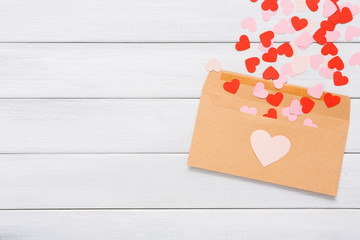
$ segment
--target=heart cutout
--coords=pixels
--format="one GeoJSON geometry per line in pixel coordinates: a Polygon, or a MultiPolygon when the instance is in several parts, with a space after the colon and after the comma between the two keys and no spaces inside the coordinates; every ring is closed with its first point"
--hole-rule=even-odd
{"type": "Polygon", "coordinates": [[[275,35],[274,36],[274,32],[270,31],[267,31],[263,33],[259,36],[261,42],[264,47],[266,47],[266,48],[271,46],[272,40],[273,39],[275,35]]]}
{"type": "Polygon", "coordinates": [[[329,55],[329,54],[334,56],[338,54],[338,49],[332,42],[328,42],[322,47],[321,52],[324,56],[329,55]]]}
{"type": "Polygon", "coordinates": [[[275,93],[277,94],[269,94],[266,98],[267,102],[276,107],[279,106],[283,99],[283,94],[280,92],[275,93]]]}
{"type": "Polygon", "coordinates": [[[251,57],[253,58],[249,58],[245,60],[245,64],[246,68],[249,73],[254,73],[256,71],[256,67],[260,64],[260,59],[257,57],[251,57]]]}
{"type": "Polygon", "coordinates": [[[295,16],[291,18],[291,22],[293,26],[296,31],[299,31],[305,28],[308,24],[308,20],[305,18],[300,19],[299,17],[295,16]]]}
{"type": "Polygon", "coordinates": [[[307,97],[302,97],[300,101],[300,102],[302,106],[302,112],[305,114],[309,113],[313,108],[315,104],[315,102],[309,98],[307,97]]]}
{"type": "Polygon", "coordinates": [[[245,105],[241,107],[240,110],[241,112],[250,114],[255,115],[257,114],[257,109],[254,107],[249,107],[245,105]]]}
{"type": "Polygon", "coordinates": [[[343,86],[347,84],[349,80],[348,81],[348,77],[341,75],[343,74],[339,71],[336,71],[333,75],[333,81],[335,86],[343,86]]]}
{"type": "Polygon", "coordinates": [[[247,29],[251,32],[255,32],[257,28],[256,22],[254,18],[252,17],[251,17],[244,19],[241,23],[241,27],[245,29],[247,29]]]}
{"type": "Polygon", "coordinates": [[[315,12],[317,11],[319,7],[318,4],[320,1],[321,0],[306,0],[306,5],[308,6],[309,10],[313,11],[311,12],[315,12]]]}
{"type": "Polygon", "coordinates": [[[294,53],[294,52],[291,46],[291,45],[287,42],[282,44],[277,48],[277,54],[280,55],[285,55],[287,57],[292,57],[294,53]]]}
{"type": "Polygon", "coordinates": [[[277,119],[277,112],[274,108],[270,108],[267,113],[262,116],[275,119],[277,119]]]}
{"type": "Polygon", "coordinates": [[[230,82],[225,82],[223,85],[224,90],[225,90],[230,93],[235,94],[237,91],[240,85],[240,81],[238,79],[234,79],[230,82]]]}
{"type": "Polygon", "coordinates": [[[339,104],[340,102],[340,97],[338,96],[334,96],[330,93],[326,93],[324,96],[324,100],[327,107],[330,108],[335,106],[339,104]]]}
{"type": "Polygon", "coordinates": [[[273,80],[277,80],[279,78],[279,74],[277,70],[271,66],[269,66],[263,73],[263,78],[268,80],[272,79],[273,80]]]}
{"type": "Polygon", "coordinates": [[[250,42],[248,36],[244,35],[242,35],[241,37],[240,35],[239,42],[236,43],[235,47],[237,51],[242,51],[246,50],[250,48],[250,42]]]}
{"type": "Polygon", "coordinates": [[[222,66],[218,60],[214,58],[210,60],[206,63],[205,67],[206,71],[211,72],[209,71],[214,71],[218,72],[222,70],[222,66]]]}
{"type": "Polygon", "coordinates": [[[344,64],[342,60],[339,56],[337,56],[333,58],[328,62],[328,66],[330,69],[334,69],[336,68],[338,70],[343,70],[344,68],[344,64]]]}
{"type": "Polygon", "coordinates": [[[264,90],[264,83],[260,82],[258,82],[255,86],[253,91],[253,95],[260,98],[265,98],[268,96],[268,92],[265,88],[264,90]]]}
{"type": "Polygon", "coordinates": [[[269,62],[276,62],[277,58],[277,52],[276,48],[272,47],[270,48],[269,48],[268,52],[263,54],[262,59],[264,60],[262,61],[269,62]]]}
{"type": "Polygon", "coordinates": [[[324,89],[324,85],[320,84],[318,84],[314,87],[312,87],[308,88],[307,93],[312,97],[318,99],[320,99],[323,93],[324,89]]]}

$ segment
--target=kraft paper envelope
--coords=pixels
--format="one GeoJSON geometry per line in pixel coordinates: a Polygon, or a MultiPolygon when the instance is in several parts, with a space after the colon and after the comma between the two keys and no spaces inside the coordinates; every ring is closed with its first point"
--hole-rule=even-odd
{"type": "Polygon", "coordinates": [[[274,88],[272,81],[224,71],[219,72],[211,71],[203,87],[187,165],[191,166],[234,175],[335,196],[337,192],[344,150],[349,126],[350,108],[350,99],[346,96],[338,95],[342,101],[336,106],[329,108],[324,103],[324,93],[320,99],[311,98],[316,103],[310,113],[299,116],[295,122],[291,122],[281,113],[283,108],[290,106],[291,101],[306,96],[310,98],[305,88],[293,85],[287,84],[280,90],[274,88]],[[277,135],[284,135],[292,144],[287,154],[278,160],[264,167],[260,162],[255,154],[250,141],[251,135],[255,130],[266,130],[272,138],[277,135]],[[253,96],[253,89],[257,82],[264,83],[265,88],[270,93],[282,92],[284,97],[280,105],[276,107],[271,106],[266,100],[253,96]],[[231,81],[237,78],[240,82],[240,87],[236,93],[232,94],[224,90],[223,85],[226,81],[231,81]],[[257,115],[241,112],[240,108],[244,105],[257,108],[257,115]],[[277,119],[262,116],[270,108],[275,108],[277,112],[277,119]],[[303,126],[304,118],[311,118],[318,128],[303,126]]]}

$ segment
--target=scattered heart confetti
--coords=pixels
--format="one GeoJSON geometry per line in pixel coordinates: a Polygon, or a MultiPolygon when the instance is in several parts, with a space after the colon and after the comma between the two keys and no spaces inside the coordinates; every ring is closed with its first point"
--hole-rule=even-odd
{"type": "Polygon", "coordinates": [[[255,19],[252,17],[251,17],[244,19],[241,23],[241,27],[245,29],[247,29],[251,32],[255,32],[257,29],[257,27],[255,19]]]}
{"type": "Polygon", "coordinates": [[[292,99],[289,109],[290,114],[296,115],[298,116],[303,114],[302,109],[301,111],[302,107],[299,100],[295,99],[293,101],[292,99]]]}
{"type": "Polygon", "coordinates": [[[206,71],[211,72],[209,71],[213,71],[220,72],[222,70],[222,66],[218,60],[214,58],[210,60],[206,63],[205,67],[206,71]]]}
{"type": "Polygon", "coordinates": [[[287,57],[292,57],[294,53],[294,52],[291,46],[291,45],[287,42],[282,44],[277,48],[277,54],[280,55],[285,55],[287,57]]]}
{"type": "Polygon", "coordinates": [[[268,11],[263,11],[262,13],[262,17],[264,21],[268,21],[272,18],[271,17],[276,15],[278,13],[270,10],[266,10],[268,11]]]}
{"type": "Polygon", "coordinates": [[[356,37],[360,36],[360,28],[358,28],[354,26],[348,26],[345,33],[345,38],[347,41],[351,41],[356,37]]]}
{"type": "Polygon", "coordinates": [[[235,47],[237,51],[242,51],[246,50],[250,48],[250,42],[248,36],[244,35],[243,35],[239,38],[239,42],[236,43],[235,47]]]}
{"type": "Polygon", "coordinates": [[[250,140],[252,148],[258,160],[259,160],[263,167],[265,167],[277,161],[285,156],[289,152],[291,147],[291,143],[288,138],[282,135],[279,135],[272,137],[270,135],[267,131],[263,130],[255,130],[251,135],[250,140]]]}
{"type": "Polygon", "coordinates": [[[313,108],[315,104],[315,102],[309,98],[307,97],[302,97],[300,101],[300,102],[302,106],[302,107],[301,111],[305,114],[309,113],[313,108]]]}
{"type": "Polygon", "coordinates": [[[320,64],[324,62],[324,58],[325,59],[323,55],[319,54],[315,55],[310,56],[310,65],[312,69],[317,70],[320,66],[320,64]]]}
{"type": "Polygon", "coordinates": [[[270,31],[267,31],[263,33],[259,36],[261,42],[264,47],[270,47],[270,46],[272,42],[271,42],[274,37],[274,32],[270,31]]]}
{"type": "Polygon", "coordinates": [[[309,57],[307,56],[295,56],[290,64],[291,64],[291,68],[293,72],[293,73],[297,75],[302,73],[306,71],[308,63],[309,63],[309,57]]]}
{"type": "Polygon", "coordinates": [[[320,1],[321,0],[306,0],[306,4],[308,7],[312,12],[316,12],[317,11],[319,7],[318,5],[320,1]]]}
{"type": "Polygon", "coordinates": [[[338,21],[340,22],[338,23],[344,24],[349,22],[353,20],[353,16],[351,10],[347,7],[343,7],[345,8],[341,9],[338,21]]]}
{"type": "Polygon", "coordinates": [[[263,54],[262,59],[264,60],[262,61],[269,62],[276,62],[277,58],[277,52],[276,48],[272,47],[273,48],[269,48],[268,52],[263,54]]]}
{"type": "Polygon", "coordinates": [[[296,10],[300,12],[302,12],[307,8],[305,0],[295,0],[296,4],[297,4],[296,6],[296,10]]]}
{"type": "Polygon", "coordinates": [[[262,116],[275,119],[277,119],[277,112],[274,108],[270,108],[267,113],[262,116]]]}
{"type": "Polygon", "coordinates": [[[273,29],[274,33],[283,34],[290,33],[291,30],[287,20],[285,19],[281,19],[278,24],[274,25],[273,29]]]}
{"type": "Polygon", "coordinates": [[[308,88],[307,92],[309,95],[310,96],[317,99],[320,99],[324,91],[324,86],[321,84],[317,84],[316,86],[308,88]]]}
{"type": "Polygon", "coordinates": [[[336,46],[331,42],[326,43],[323,47],[322,46],[321,52],[324,56],[329,55],[329,54],[334,56],[338,54],[338,50],[336,46]]]}
{"type": "Polygon", "coordinates": [[[308,24],[308,22],[306,18],[304,18],[300,19],[299,17],[295,16],[291,18],[291,21],[292,25],[296,31],[299,31],[305,28],[308,24]]]}
{"type": "Polygon", "coordinates": [[[335,106],[339,104],[340,102],[340,97],[338,96],[334,96],[330,93],[326,93],[324,96],[324,100],[327,107],[330,108],[335,106]]]}
{"type": "Polygon", "coordinates": [[[326,65],[325,67],[321,67],[319,70],[319,74],[325,78],[330,79],[332,79],[332,77],[335,71],[334,69],[329,69],[326,65]]]}
{"type": "Polygon", "coordinates": [[[346,3],[345,3],[341,5],[340,6],[341,11],[344,7],[345,7],[349,8],[353,16],[359,13],[360,11],[360,7],[357,5],[353,4],[349,2],[348,2],[346,3]]]}
{"type": "Polygon", "coordinates": [[[280,6],[283,8],[283,12],[285,16],[289,16],[293,11],[295,7],[295,4],[290,0],[281,0],[280,2],[280,6]]]}
{"type": "Polygon", "coordinates": [[[273,81],[274,85],[276,89],[281,89],[286,82],[288,81],[288,77],[284,74],[280,74],[279,78],[278,79],[273,81]]]}
{"type": "Polygon", "coordinates": [[[323,5],[324,9],[322,13],[324,17],[328,18],[329,17],[333,15],[337,10],[337,8],[335,4],[331,1],[329,0],[325,0],[324,4],[323,5]]]}
{"type": "Polygon", "coordinates": [[[326,36],[325,38],[326,32],[328,30],[322,29],[324,28],[320,28],[314,33],[313,38],[314,40],[321,45],[324,45],[327,41],[326,36]]]}
{"type": "Polygon", "coordinates": [[[286,107],[282,109],[282,112],[283,116],[287,117],[289,121],[292,121],[293,122],[297,120],[297,115],[294,115],[290,113],[290,107],[286,107]]]}
{"type": "Polygon", "coordinates": [[[277,70],[271,66],[269,66],[263,73],[263,78],[267,80],[271,80],[269,79],[275,80],[279,78],[279,74],[277,70]]]}
{"type": "Polygon", "coordinates": [[[306,20],[308,20],[308,24],[306,28],[304,28],[304,32],[305,31],[309,33],[312,32],[313,28],[314,30],[315,22],[313,20],[309,19],[306,20]]]}
{"type": "Polygon", "coordinates": [[[254,73],[256,71],[256,67],[260,64],[260,59],[256,57],[253,57],[245,60],[246,69],[247,69],[249,73],[254,73]]]}
{"type": "Polygon", "coordinates": [[[269,10],[273,11],[277,11],[278,9],[278,5],[277,0],[264,0],[262,4],[261,3],[261,8],[265,11],[269,10]]]}
{"type": "Polygon", "coordinates": [[[257,114],[257,109],[254,107],[249,107],[244,105],[244,107],[243,105],[240,109],[241,112],[250,114],[255,115],[257,114]]]}
{"type": "Polygon", "coordinates": [[[349,60],[349,64],[352,66],[359,65],[360,67],[360,52],[356,52],[355,54],[351,56],[349,60]]]}
{"type": "Polygon", "coordinates": [[[342,60],[339,56],[337,56],[333,58],[328,62],[328,66],[330,69],[334,69],[336,68],[338,70],[343,70],[344,68],[344,64],[342,60]]]}
{"type": "Polygon", "coordinates": [[[266,99],[267,101],[267,102],[276,107],[279,106],[283,99],[283,94],[280,92],[275,93],[277,94],[269,94],[266,99]]]}
{"type": "Polygon", "coordinates": [[[313,37],[307,32],[302,32],[302,33],[299,37],[295,39],[295,44],[300,47],[304,47],[305,49],[314,42],[313,37]]]}
{"type": "Polygon", "coordinates": [[[283,65],[281,69],[281,73],[289,76],[294,77],[296,76],[292,70],[291,65],[292,64],[288,63],[284,65],[283,65]]]}
{"type": "Polygon", "coordinates": [[[318,128],[318,126],[317,125],[313,123],[312,119],[308,118],[306,118],[305,120],[304,118],[303,125],[311,127],[318,128]]]}
{"type": "Polygon", "coordinates": [[[240,85],[240,81],[238,79],[234,79],[230,82],[225,82],[223,85],[224,90],[225,90],[230,93],[235,94],[237,91],[240,85]]]}
{"type": "Polygon", "coordinates": [[[265,88],[264,90],[264,84],[262,82],[258,82],[255,86],[253,91],[253,95],[260,98],[265,98],[268,96],[268,92],[265,88]]]}
{"type": "Polygon", "coordinates": [[[326,35],[325,36],[328,42],[333,42],[339,39],[341,35],[341,33],[340,32],[335,30],[336,31],[330,31],[326,32],[326,35]]]}
{"type": "Polygon", "coordinates": [[[333,81],[335,86],[342,86],[347,84],[348,83],[348,79],[345,75],[344,77],[340,71],[336,71],[333,75],[333,81]]]}

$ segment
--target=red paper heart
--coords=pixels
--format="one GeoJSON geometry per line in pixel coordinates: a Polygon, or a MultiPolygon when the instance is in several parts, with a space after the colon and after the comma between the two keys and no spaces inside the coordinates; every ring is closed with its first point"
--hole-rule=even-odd
{"type": "Polygon", "coordinates": [[[327,31],[334,31],[336,25],[329,20],[325,20],[320,23],[321,28],[327,31]]]}
{"type": "Polygon", "coordinates": [[[262,44],[265,48],[267,48],[271,46],[271,42],[274,37],[274,32],[270,31],[265,31],[267,32],[262,33],[259,37],[262,44]]]}
{"type": "Polygon", "coordinates": [[[262,116],[275,119],[277,119],[277,112],[274,108],[270,108],[267,113],[262,116]]]}
{"type": "Polygon", "coordinates": [[[299,31],[305,28],[308,24],[308,23],[307,19],[304,18],[300,19],[299,17],[295,16],[291,18],[291,22],[293,26],[296,31],[299,31]]]}
{"type": "Polygon", "coordinates": [[[277,52],[276,48],[272,47],[271,47],[266,54],[265,52],[262,57],[263,61],[268,62],[276,62],[277,58],[277,52]]]}
{"type": "Polygon", "coordinates": [[[353,16],[351,10],[347,7],[345,7],[341,9],[339,20],[340,23],[343,24],[347,23],[353,20],[353,16]]]}
{"type": "Polygon", "coordinates": [[[260,63],[260,59],[257,57],[251,57],[253,58],[249,58],[245,60],[245,62],[246,68],[249,73],[254,73],[256,70],[256,65],[257,67],[260,63]]]}
{"type": "Polygon", "coordinates": [[[324,45],[327,41],[326,37],[325,36],[326,32],[327,31],[321,28],[320,28],[314,33],[313,38],[314,40],[321,45],[324,45]]]}
{"type": "Polygon", "coordinates": [[[342,86],[347,84],[348,82],[348,77],[341,75],[343,74],[339,71],[336,71],[333,75],[333,79],[335,87],[336,86],[342,86]]]}
{"type": "Polygon", "coordinates": [[[252,2],[257,2],[257,0],[249,0],[252,2]]]}
{"type": "Polygon", "coordinates": [[[278,10],[278,5],[277,0],[266,0],[262,3],[261,8],[265,11],[269,10],[273,11],[273,12],[278,10]]]}
{"type": "Polygon", "coordinates": [[[240,35],[239,42],[236,43],[235,47],[237,51],[242,51],[246,50],[250,48],[250,42],[248,36],[244,35],[242,35],[241,37],[240,35]]]}
{"type": "Polygon", "coordinates": [[[343,70],[344,68],[344,64],[342,60],[339,56],[337,56],[333,58],[328,62],[328,67],[331,69],[337,68],[335,69],[339,70],[343,70]]]}
{"type": "Polygon", "coordinates": [[[330,108],[335,106],[339,104],[340,102],[340,97],[338,96],[334,96],[330,93],[326,93],[324,96],[324,100],[327,107],[330,108]]]}
{"type": "Polygon", "coordinates": [[[283,94],[280,92],[275,93],[277,94],[269,94],[266,99],[267,101],[267,102],[276,107],[279,106],[282,101],[283,97],[283,94]]]}
{"type": "Polygon", "coordinates": [[[300,101],[301,105],[303,106],[302,108],[302,112],[305,114],[309,113],[313,108],[315,104],[315,102],[309,98],[307,97],[302,97],[300,101]]]}
{"type": "Polygon", "coordinates": [[[318,2],[319,4],[320,0],[306,0],[306,3],[308,7],[312,12],[316,12],[317,11],[319,7],[318,6],[318,2]]]}
{"type": "Polygon", "coordinates": [[[284,55],[284,53],[286,57],[290,57],[293,56],[293,50],[291,46],[288,42],[281,44],[277,49],[278,56],[279,55],[284,55]]]}
{"type": "Polygon", "coordinates": [[[273,79],[271,80],[277,80],[279,78],[279,74],[277,70],[271,66],[269,66],[263,73],[263,78],[267,80],[273,79]]]}
{"type": "Polygon", "coordinates": [[[225,90],[230,93],[235,94],[237,91],[240,85],[240,81],[238,79],[234,79],[230,82],[225,82],[223,85],[224,90],[225,90]]]}
{"type": "Polygon", "coordinates": [[[321,53],[325,56],[329,54],[333,55],[333,56],[338,54],[338,50],[336,46],[331,42],[326,43],[323,47],[322,46],[321,53]]]}

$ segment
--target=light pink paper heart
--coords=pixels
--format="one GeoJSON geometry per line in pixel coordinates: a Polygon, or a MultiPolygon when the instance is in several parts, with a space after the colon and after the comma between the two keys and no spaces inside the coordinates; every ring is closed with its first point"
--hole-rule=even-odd
{"type": "Polygon", "coordinates": [[[325,36],[328,42],[333,42],[339,39],[341,34],[339,31],[335,30],[333,31],[327,31],[325,36]]]}
{"type": "Polygon", "coordinates": [[[294,53],[293,56],[296,56],[298,52],[299,47],[296,45],[294,41],[292,41],[289,43],[292,48],[294,53]]]}
{"type": "Polygon", "coordinates": [[[296,32],[296,31],[291,22],[291,17],[288,21],[289,28],[288,29],[288,33],[292,34],[296,32]]]}
{"type": "Polygon", "coordinates": [[[295,99],[293,101],[292,99],[292,103],[291,101],[289,112],[290,110],[290,114],[296,115],[298,116],[303,114],[302,109],[302,107],[299,100],[295,99]]]}
{"type": "Polygon", "coordinates": [[[283,9],[283,13],[285,16],[289,16],[293,11],[295,7],[295,4],[290,0],[282,0],[280,1],[280,5],[283,9]]]}
{"type": "Polygon", "coordinates": [[[249,17],[249,18],[244,19],[241,23],[242,28],[247,29],[251,32],[255,32],[257,29],[257,27],[255,19],[253,17],[249,17]]]}
{"type": "Polygon", "coordinates": [[[296,10],[300,12],[302,12],[307,8],[305,0],[295,0],[296,4],[297,4],[296,6],[296,10]]]}
{"type": "Polygon", "coordinates": [[[319,74],[325,78],[332,79],[333,75],[335,71],[335,69],[330,69],[327,67],[321,67],[319,70],[319,74]]]}
{"type": "Polygon", "coordinates": [[[324,9],[322,13],[324,17],[328,18],[329,17],[335,13],[337,11],[337,7],[336,6],[333,2],[329,0],[325,0],[323,5],[324,9]]]}
{"type": "Polygon", "coordinates": [[[353,16],[360,12],[360,7],[357,5],[353,4],[349,2],[345,3],[341,5],[340,4],[340,9],[343,9],[344,7],[348,7],[350,10],[353,16]]]}
{"type": "Polygon", "coordinates": [[[323,93],[324,89],[324,88],[323,84],[317,84],[317,85],[313,87],[309,87],[307,90],[307,92],[309,95],[310,96],[317,99],[320,99],[323,93]]]}
{"type": "Polygon", "coordinates": [[[304,119],[303,125],[311,127],[318,128],[318,126],[317,125],[313,123],[312,119],[308,118],[304,119]]]}
{"type": "Polygon", "coordinates": [[[251,135],[250,140],[252,148],[258,160],[259,160],[263,167],[265,167],[277,161],[286,155],[290,151],[291,144],[288,138],[282,135],[279,135],[272,137],[270,135],[267,131],[263,130],[255,130],[251,135]]]}
{"type": "Polygon", "coordinates": [[[280,34],[284,34],[289,33],[289,24],[287,20],[285,19],[281,19],[278,24],[274,25],[273,30],[276,33],[280,34]]]}
{"type": "Polygon", "coordinates": [[[277,80],[273,80],[273,81],[275,88],[280,89],[282,88],[284,84],[288,81],[288,79],[287,75],[283,74],[279,74],[279,78],[277,80]]]}
{"type": "Polygon", "coordinates": [[[291,64],[289,63],[286,64],[281,67],[281,73],[289,76],[294,77],[296,76],[293,71],[291,67],[291,64]]]}
{"type": "Polygon", "coordinates": [[[210,60],[206,63],[205,67],[206,71],[211,72],[209,71],[214,71],[218,72],[222,70],[222,66],[218,60],[214,58],[210,60]]]}
{"type": "Polygon", "coordinates": [[[253,91],[253,95],[260,98],[265,98],[268,96],[268,92],[265,88],[264,90],[264,84],[262,82],[258,82],[255,86],[253,91]]]}
{"type": "Polygon", "coordinates": [[[323,55],[319,54],[315,55],[310,56],[310,65],[312,69],[317,70],[320,66],[320,64],[324,62],[324,58],[325,59],[323,55]]]}
{"type": "Polygon", "coordinates": [[[290,107],[286,107],[282,109],[282,112],[283,116],[287,117],[289,121],[292,121],[293,122],[297,120],[297,115],[294,115],[290,113],[290,107]]]}
{"type": "Polygon", "coordinates": [[[349,63],[351,66],[360,65],[360,52],[357,52],[351,56],[349,60],[349,63]]]}
{"type": "Polygon", "coordinates": [[[314,30],[315,23],[312,19],[308,18],[307,17],[308,25],[306,27],[305,29],[304,27],[304,31],[308,32],[308,33],[312,32],[313,28],[314,30]]]}
{"type": "Polygon", "coordinates": [[[243,105],[240,109],[241,112],[250,114],[255,115],[257,114],[257,109],[254,107],[249,107],[244,105],[244,107],[243,105]]]}
{"type": "Polygon", "coordinates": [[[358,28],[354,26],[348,26],[345,33],[345,38],[347,41],[351,41],[356,37],[360,36],[360,28],[358,28]]]}
{"type": "Polygon", "coordinates": [[[277,13],[277,11],[274,12],[270,10],[266,10],[268,11],[263,11],[262,13],[262,17],[264,21],[268,21],[272,18],[271,17],[276,15],[277,13]]]}
{"type": "Polygon", "coordinates": [[[313,37],[308,33],[310,32],[304,32],[306,31],[302,32],[300,36],[295,39],[295,44],[301,48],[305,48],[305,49],[314,42],[314,41],[313,37]]]}
{"type": "Polygon", "coordinates": [[[291,68],[293,72],[293,73],[297,75],[302,73],[306,71],[308,63],[309,63],[309,57],[307,56],[295,56],[290,64],[291,64],[291,68]]]}

